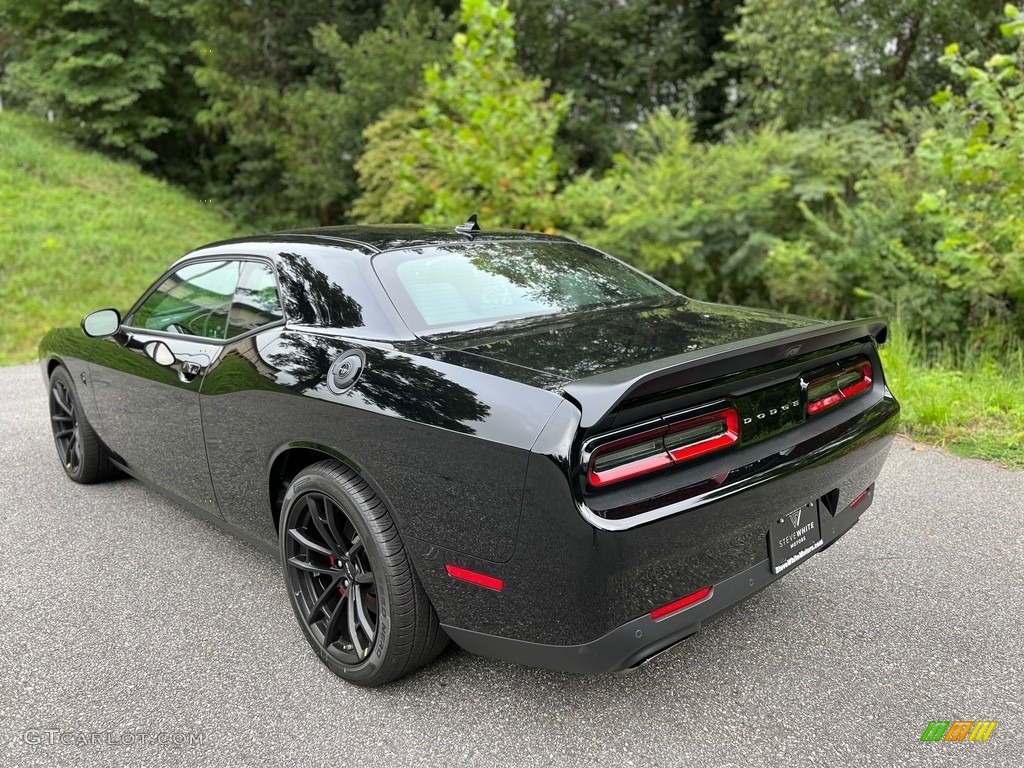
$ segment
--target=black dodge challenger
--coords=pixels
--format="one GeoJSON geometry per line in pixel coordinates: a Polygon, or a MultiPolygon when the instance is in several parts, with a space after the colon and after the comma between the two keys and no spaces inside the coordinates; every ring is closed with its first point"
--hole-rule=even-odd
{"type": "Polygon", "coordinates": [[[123,316],[112,308],[91,313],[79,327],[51,330],[39,346],[58,457],[71,480],[89,484],[125,471],[249,541],[280,555],[285,585],[300,627],[316,653],[338,676],[361,685],[381,685],[428,663],[451,640],[474,653],[582,674],[627,671],[692,634],[713,617],[762,589],[847,532],[872,502],[874,485],[897,427],[899,407],[885,383],[877,351],[887,332],[885,321],[826,322],[691,300],[597,250],[565,238],[512,231],[480,231],[473,222],[448,230],[412,226],[327,228],[236,239],[199,248],[169,267],[123,316]]]}

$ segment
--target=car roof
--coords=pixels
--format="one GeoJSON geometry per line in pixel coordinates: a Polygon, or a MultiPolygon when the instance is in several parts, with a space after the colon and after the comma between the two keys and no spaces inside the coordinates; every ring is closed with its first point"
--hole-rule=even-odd
{"type": "Polygon", "coordinates": [[[386,225],[357,225],[285,230],[264,234],[230,239],[211,244],[207,247],[246,243],[301,242],[327,245],[350,244],[369,255],[392,249],[408,248],[456,242],[481,241],[506,241],[513,240],[532,241],[545,240],[550,241],[575,242],[565,237],[540,233],[506,229],[473,231],[472,235],[457,232],[454,228],[434,227],[410,224],[390,224],[386,225]]]}

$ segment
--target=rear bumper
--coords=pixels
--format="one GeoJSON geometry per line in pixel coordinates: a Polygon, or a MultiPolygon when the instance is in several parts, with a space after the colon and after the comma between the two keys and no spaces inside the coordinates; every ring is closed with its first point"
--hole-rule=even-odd
{"type": "MultiPolygon", "coordinates": [[[[712,594],[702,601],[660,620],[653,620],[649,614],[630,620],[593,641],[571,645],[561,645],[532,642],[445,625],[444,629],[459,646],[471,652],[520,664],[582,674],[603,674],[619,672],[635,667],[698,632],[703,625],[791,572],[787,570],[775,575],[767,558],[751,567],[714,585],[712,594]]],[[[827,511],[820,512],[824,544],[817,554],[826,549],[852,527],[871,503],[873,488],[854,510],[848,507],[832,517],[827,511]]]]}
{"type": "Polygon", "coordinates": [[[405,540],[421,579],[446,631],[455,642],[471,652],[531,665],[585,673],[604,673],[630,668],[699,630],[701,625],[794,569],[775,575],[769,564],[768,533],[773,519],[818,499],[822,544],[814,557],[849,530],[872,502],[874,486],[898,427],[899,404],[887,393],[855,419],[809,441],[781,449],[791,460],[717,498],[699,500],[691,507],[639,526],[620,530],[601,530],[581,516],[566,470],[571,449],[559,435],[571,436],[576,425],[569,419],[547,444],[540,440],[531,459],[515,550],[507,562],[489,562],[447,548],[441,543],[405,540]],[[503,590],[494,591],[451,579],[446,572],[446,562],[502,579],[503,590]],[[708,586],[713,586],[711,597],[655,622],[649,612],[708,586]],[[866,488],[869,494],[851,506],[866,488]]]}

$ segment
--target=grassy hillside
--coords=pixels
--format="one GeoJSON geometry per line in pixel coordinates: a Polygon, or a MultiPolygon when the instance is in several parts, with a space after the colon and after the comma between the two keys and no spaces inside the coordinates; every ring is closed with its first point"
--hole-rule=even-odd
{"type": "Polygon", "coordinates": [[[0,305],[3,309],[3,321],[0,325],[0,365],[33,360],[38,339],[51,327],[78,323],[89,310],[109,306],[125,310],[169,262],[196,246],[234,234],[233,226],[225,217],[185,193],[142,174],[136,167],[78,149],[57,135],[46,122],[3,111],[0,115],[0,305]]]}

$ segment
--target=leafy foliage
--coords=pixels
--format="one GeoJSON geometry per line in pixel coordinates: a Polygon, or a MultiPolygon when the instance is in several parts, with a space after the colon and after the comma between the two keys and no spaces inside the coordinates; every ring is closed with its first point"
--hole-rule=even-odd
{"type": "Polygon", "coordinates": [[[709,138],[725,115],[727,100],[725,81],[700,81],[701,75],[712,66],[715,54],[726,49],[725,34],[736,22],[739,0],[676,0],[672,2],[620,2],[616,0],[511,0],[510,6],[516,18],[517,60],[524,70],[547,80],[554,91],[574,94],[571,111],[561,128],[559,137],[568,168],[604,170],[627,138],[627,126],[662,106],[676,107],[686,103],[698,137],[709,138]]]}
{"type": "Polygon", "coordinates": [[[324,224],[338,222],[356,194],[354,164],[363,151],[362,131],[385,109],[417,93],[422,86],[422,66],[443,56],[453,27],[444,14],[446,4],[419,2],[354,3],[348,0],[285,3],[263,0],[242,4],[227,4],[214,0],[198,0],[190,7],[202,38],[195,44],[203,64],[194,73],[209,103],[198,119],[228,146],[211,167],[214,183],[213,197],[227,200],[244,218],[284,226],[307,220],[324,224]]]}
{"type": "Polygon", "coordinates": [[[283,167],[284,198],[291,210],[300,211],[312,205],[321,224],[343,219],[345,210],[358,193],[355,163],[365,150],[364,130],[384,111],[421,91],[424,67],[444,57],[454,24],[435,9],[421,13],[390,10],[381,26],[364,34],[353,44],[346,43],[335,26],[321,25],[313,29],[314,45],[332,69],[319,80],[286,92],[281,103],[288,122],[277,145],[277,155],[283,167]]]}
{"type": "MultiPolygon", "coordinates": [[[[362,191],[352,207],[351,216],[360,223],[417,222],[431,204],[433,191],[446,183],[443,171],[420,142],[418,131],[423,128],[419,105],[413,101],[409,106],[388,111],[365,131],[366,150],[355,165],[362,191]],[[416,178],[416,184],[401,183],[400,178],[416,178]]],[[[435,141],[442,141],[442,137],[435,137],[435,141]]]]}
{"type": "Polygon", "coordinates": [[[993,319],[1013,323],[1017,336],[1024,334],[1024,217],[1021,212],[1021,201],[1024,196],[1024,167],[1020,164],[1024,151],[1024,20],[1014,6],[1008,6],[1004,34],[1016,41],[1016,50],[1011,54],[996,54],[977,67],[977,56],[962,54],[958,45],[950,45],[941,61],[967,87],[963,96],[948,88],[938,93],[933,100],[937,106],[936,126],[925,133],[915,155],[933,182],[922,195],[917,210],[942,231],[932,253],[934,274],[945,289],[964,297],[971,306],[971,316],[964,319],[978,327],[993,319]]]}
{"type": "MultiPolygon", "coordinates": [[[[460,20],[466,30],[455,35],[449,62],[427,67],[414,144],[405,141],[394,131],[395,121],[405,119],[401,113],[389,115],[389,123],[368,130],[367,162],[360,166],[364,188],[375,194],[374,203],[380,200],[380,191],[388,188],[388,209],[418,214],[421,221],[445,223],[463,220],[469,212],[479,212],[490,226],[508,226],[542,229],[548,226],[549,197],[555,190],[558,169],[554,153],[554,137],[570,101],[560,94],[544,95],[544,82],[524,77],[515,62],[514,19],[506,4],[495,4],[488,0],[463,0],[460,20]],[[385,144],[402,151],[389,162],[380,162],[385,144]]],[[[370,198],[357,202],[356,210],[372,217],[373,203],[370,198]]]]}
{"type": "Polygon", "coordinates": [[[784,127],[813,126],[830,119],[850,120],[875,119],[889,112],[896,102],[923,103],[945,75],[937,62],[950,38],[978,47],[991,38],[997,21],[997,10],[989,0],[803,0],[746,0],[740,11],[740,21],[726,37],[733,47],[718,54],[719,77],[731,78],[737,96],[731,126],[756,126],[780,119],[784,127]]]}
{"type": "Polygon", "coordinates": [[[1009,6],[1010,21],[1002,28],[1018,44],[1015,54],[996,54],[977,65],[978,52],[965,55],[952,45],[941,60],[955,81],[935,96],[933,109],[889,114],[890,130],[862,121],[783,131],[777,124],[726,136],[716,144],[694,142],[690,122],[662,111],[638,128],[631,152],[617,158],[611,171],[599,179],[585,177],[571,184],[557,200],[561,224],[697,297],[762,304],[809,314],[837,317],[877,313],[896,315],[924,348],[934,351],[963,338],[990,349],[1004,348],[1023,332],[1024,224],[1019,209],[1024,180],[1019,160],[1024,154],[1024,47],[1020,46],[1024,24],[1009,6]]]}
{"type": "Polygon", "coordinates": [[[965,295],[946,291],[937,278],[929,255],[939,234],[937,227],[917,214],[916,206],[927,182],[919,165],[910,158],[896,156],[890,163],[877,166],[871,175],[856,182],[852,198],[835,200],[831,215],[820,215],[808,208],[803,209],[808,225],[793,240],[775,245],[765,261],[765,278],[773,304],[809,314],[844,317],[878,314],[899,317],[903,326],[914,333],[925,346],[939,344],[962,335],[970,304],[965,295]]]}
{"type": "MultiPolygon", "coordinates": [[[[618,157],[612,171],[599,180],[583,178],[569,187],[558,202],[564,225],[694,297],[741,302],[767,302],[773,289],[764,272],[770,254],[786,253],[792,266],[806,267],[812,258],[811,244],[781,251],[783,241],[795,240],[813,228],[809,218],[833,219],[847,199],[852,199],[857,183],[897,160],[899,151],[865,123],[788,134],[771,127],[718,144],[694,142],[689,121],[662,110],[638,129],[632,153],[618,157]]],[[[832,293],[834,281],[819,277],[818,293],[832,293]]]]}

